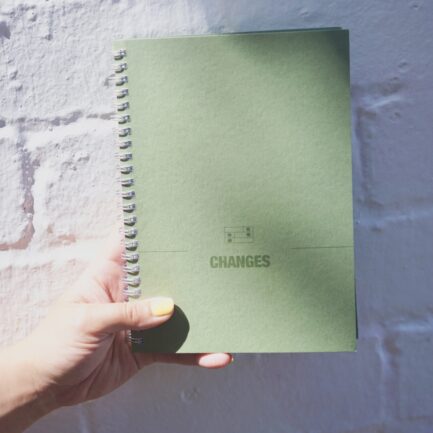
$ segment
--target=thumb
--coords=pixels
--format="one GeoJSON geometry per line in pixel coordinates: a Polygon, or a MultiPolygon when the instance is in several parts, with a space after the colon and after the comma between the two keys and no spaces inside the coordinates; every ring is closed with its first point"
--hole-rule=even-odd
{"type": "Polygon", "coordinates": [[[169,319],[173,313],[174,309],[174,304],[172,299],[167,297],[156,297],[138,301],[95,304],[88,304],[90,316],[89,331],[94,332],[114,332],[131,329],[136,330],[151,328],[160,325],[169,319]]]}

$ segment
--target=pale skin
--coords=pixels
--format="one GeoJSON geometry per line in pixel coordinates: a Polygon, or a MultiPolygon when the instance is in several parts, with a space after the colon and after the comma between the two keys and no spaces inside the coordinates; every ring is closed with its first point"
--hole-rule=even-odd
{"type": "Polygon", "coordinates": [[[116,389],[144,367],[156,362],[174,363],[209,368],[220,368],[229,364],[233,359],[231,355],[226,353],[198,354],[157,354],[133,353],[125,337],[127,329],[145,329],[160,325],[171,317],[173,310],[173,301],[169,298],[148,298],[141,301],[126,303],[122,293],[123,261],[121,257],[122,248],[117,236],[104,250],[103,255],[86,270],[75,285],[58,299],[33,333],[13,346],[0,350],[0,432],[20,433],[41,417],[60,407],[73,405],[100,397],[116,389]]]}

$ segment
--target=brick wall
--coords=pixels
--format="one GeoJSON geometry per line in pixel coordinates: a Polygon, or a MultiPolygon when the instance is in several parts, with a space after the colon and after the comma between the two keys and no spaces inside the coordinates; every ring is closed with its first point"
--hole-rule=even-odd
{"type": "Polygon", "coordinates": [[[153,366],[105,399],[55,412],[31,428],[30,432],[115,432],[119,431],[293,433],[433,433],[433,3],[428,0],[341,0],[292,2],[277,0],[192,0],[102,1],[91,0],[1,1],[0,6],[0,344],[6,345],[29,333],[43,315],[50,302],[70,284],[92,256],[96,243],[108,234],[116,219],[115,172],[111,72],[112,65],[110,44],[113,36],[134,37],[156,35],[331,26],[343,26],[351,30],[351,66],[353,105],[353,139],[357,275],[360,335],[359,349],[356,354],[260,355],[238,356],[233,365],[223,371],[210,371],[173,366],[153,366]]]}

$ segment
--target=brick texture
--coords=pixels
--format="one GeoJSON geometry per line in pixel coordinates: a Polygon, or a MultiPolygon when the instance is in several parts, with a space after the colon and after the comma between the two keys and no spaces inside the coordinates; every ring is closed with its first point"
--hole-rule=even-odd
{"type": "Polygon", "coordinates": [[[177,366],[152,366],[105,399],[55,412],[29,429],[32,433],[51,431],[93,433],[128,431],[188,432],[357,433],[429,433],[433,431],[432,355],[433,316],[432,275],[433,179],[433,40],[431,33],[433,2],[425,0],[362,1],[350,0],[289,2],[278,0],[46,0],[5,0],[0,3],[0,281],[0,345],[7,345],[31,332],[45,312],[48,304],[76,278],[92,255],[93,247],[111,232],[116,221],[113,90],[110,81],[112,62],[110,49],[112,38],[311,27],[344,26],[351,31],[351,73],[353,104],[353,152],[357,282],[360,334],[359,350],[353,354],[300,355],[278,356],[239,355],[234,364],[224,371],[212,372],[177,366]]]}

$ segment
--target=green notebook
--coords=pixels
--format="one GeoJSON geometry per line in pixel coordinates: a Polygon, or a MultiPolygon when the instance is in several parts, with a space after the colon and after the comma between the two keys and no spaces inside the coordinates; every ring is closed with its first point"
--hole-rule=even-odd
{"type": "Polygon", "coordinates": [[[120,164],[128,266],[127,293],[131,301],[140,297],[171,296],[176,304],[174,316],[161,327],[142,332],[132,331],[133,350],[152,352],[299,352],[354,351],[356,343],[356,317],[354,275],[349,68],[349,31],[335,29],[256,32],[115,41],[116,90],[119,116],[120,164]]]}

